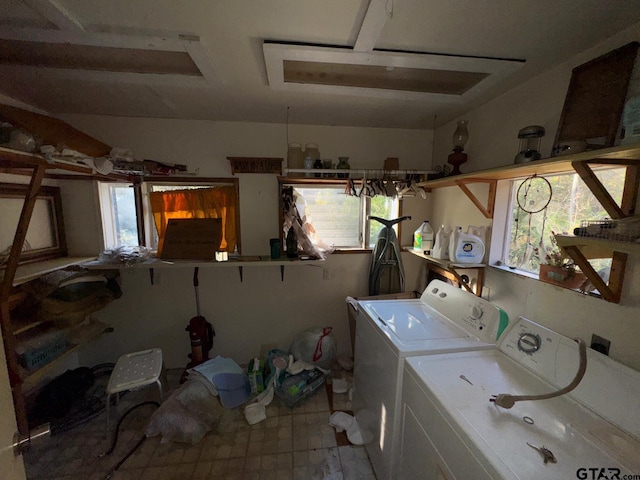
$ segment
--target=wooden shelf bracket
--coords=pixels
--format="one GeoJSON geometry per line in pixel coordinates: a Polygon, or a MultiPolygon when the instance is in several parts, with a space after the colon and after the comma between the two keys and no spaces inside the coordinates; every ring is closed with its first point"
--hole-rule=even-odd
{"type": "Polygon", "coordinates": [[[614,251],[611,256],[612,261],[608,285],[593,268],[578,246],[572,245],[563,247],[564,251],[570,256],[600,293],[604,299],[610,302],[616,303],[620,302],[621,295],[627,258],[627,253],[614,251]]]}
{"type": "Polygon", "coordinates": [[[638,197],[638,188],[640,176],[640,164],[638,160],[613,159],[592,159],[594,160],[583,162],[572,162],[573,168],[585,183],[612,219],[618,219],[630,216],[635,213],[635,208],[638,197]],[[621,204],[619,206],[597,177],[590,166],[590,164],[609,165],[622,165],[626,166],[625,180],[621,204]]]}
{"type": "Polygon", "coordinates": [[[495,202],[497,181],[489,179],[466,179],[456,180],[455,182],[459,187],[485,217],[489,219],[493,218],[495,202]],[[485,183],[489,184],[489,189],[486,208],[482,203],[466,185],[474,183],[485,183]]]}

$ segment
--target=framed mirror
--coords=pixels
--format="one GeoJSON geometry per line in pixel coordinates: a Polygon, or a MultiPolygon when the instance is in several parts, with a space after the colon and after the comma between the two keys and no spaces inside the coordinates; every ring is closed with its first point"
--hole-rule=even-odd
{"type": "MultiPolygon", "coordinates": [[[[60,189],[56,187],[41,186],[39,191],[20,258],[20,263],[62,257],[67,256],[67,248],[64,233],[64,227],[61,204],[60,189]]],[[[28,187],[28,185],[0,183],[0,269],[6,262],[13,243],[28,187]]]]}

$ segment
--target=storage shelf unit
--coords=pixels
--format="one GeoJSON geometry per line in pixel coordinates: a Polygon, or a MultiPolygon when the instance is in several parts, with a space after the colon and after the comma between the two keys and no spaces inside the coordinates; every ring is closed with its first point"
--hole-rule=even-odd
{"type": "MultiPolygon", "coordinates": [[[[24,294],[17,287],[48,273],[90,260],[96,257],[64,257],[20,264],[20,254],[30,222],[38,192],[44,178],[105,179],[120,181],[128,181],[129,177],[120,174],[100,175],[94,173],[90,167],[64,160],[56,159],[49,161],[40,155],[0,147],[0,172],[16,174],[29,175],[30,180],[8,260],[0,271],[0,322],[16,415],[19,433],[28,434],[28,424],[24,393],[24,381],[28,378],[31,383],[42,376],[41,370],[27,371],[19,365],[16,349],[17,341],[16,335],[22,334],[41,325],[37,320],[31,321],[22,320],[15,325],[11,318],[11,310],[24,299],[24,294]]],[[[78,338],[58,359],[76,350],[81,344],[94,338],[106,329],[100,326],[89,330],[89,334],[78,338]]],[[[50,363],[42,368],[49,368],[50,363]]]]}
{"type": "Polygon", "coordinates": [[[72,339],[69,345],[57,356],[50,362],[37,369],[31,371],[24,368],[20,367],[19,372],[20,378],[23,383],[23,391],[33,387],[48,374],[50,370],[55,364],[55,362],[60,360],[77,351],[83,345],[96,339],[104,333],[112,329],[103,323],[95,320],[87,324],[76,328],[77,333],[72,339]]]}
{"type": "MultiPolygon", "coordinates": [[[[19,265],[16,271],[12,284],[14,287],[28,282],[48,273],[63,269],[74,265],[78,265],[95,259],[95,256],[91,257],[64,257],[40,261],[19,265]]],[[[0,270],[0,279],[4,278],[4,273],[0,270]]]]}
{"type": "MultiPolygon", "coordinates": [[[[635,144],[589,151],[535,161],[523,164],[517,164],[420,182],[418,185],[429,191],[445,187],[458,186],[487,218],[493,218],[496,185],[497,181],[523,178],[533,175],[547,175],[574,172],[580,176],[611,218],[618,219],[634,215],[638,198],[638,192],[640,181],[640,145],[635,144]],[[615,202],[594,173],[593,168],[612,166],[626,167],[625,183],[620,205],[615,202]],[[490,187],[488,197],[485,205],[468,189],[468,185],[475,183],[488,183],[490,187]]],[[[628,253],[637,252],[636,246],[629,242],[616,242],[600,239],[584,237],[557,236],[558,244],[574,261],[598,290],[604,299],[615,303],[619,303],[628,253]],[[612,258],[612,266],[608,283],[604,282],[587,261],[595,250],[606,258],[612,258]]]]}

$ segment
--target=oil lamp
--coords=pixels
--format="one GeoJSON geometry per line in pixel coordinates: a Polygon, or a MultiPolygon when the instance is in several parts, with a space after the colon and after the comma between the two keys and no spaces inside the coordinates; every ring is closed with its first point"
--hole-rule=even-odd
{"type": "Polygon", "coordinates": [[[451,175],[461,174],[460,165],[466,162],[468,158],[466,153],[463,153],[464,147],[469,137],[467,128],[468,120],[459,120],[457,123],[457,127],[452,137],[453,145],[453,152],[448,157],[448,161],[453,167],[451,175]]]}

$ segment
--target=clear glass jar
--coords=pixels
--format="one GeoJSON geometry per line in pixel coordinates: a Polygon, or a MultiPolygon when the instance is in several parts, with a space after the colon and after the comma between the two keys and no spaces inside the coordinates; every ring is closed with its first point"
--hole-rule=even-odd
{"type": "Polygon", "coordinates": [[[298,143],[290,143],[288,147],[287,158],[287,167],[291,169],[300,169],[304,168],[304,154],[301,145],[298,143]]]}
{"type": "Polygon", "coordinates": [[[304,156],[305,157],[311,157],[312,161],[315,162],[315,160],[321,158],[320,155],[319,148],[318,150],[318,145],[314,143],[309,143],[305,145],[304,156]]]}

